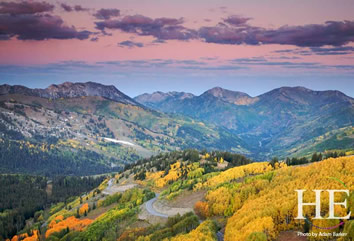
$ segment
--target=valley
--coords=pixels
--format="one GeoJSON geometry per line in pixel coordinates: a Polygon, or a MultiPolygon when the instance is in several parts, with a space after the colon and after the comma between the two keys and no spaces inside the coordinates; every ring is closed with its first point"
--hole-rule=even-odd
{"type": "Polygon", "coordinates": [[[354,0],[333,1],[329,0],[282,1],[278,0],[227,1],[183,0],[175,1],[137,0],[0,0],[0,241],[354,241],[354,0]]]}
{"type": "MultiPolygon", "coordinates": [[[[333,136],[332,131],[340,132],[344,127],[352,130],[354,111],[352,98],[338,91],[315,91],[301,87],[281,87],[255,97],[251,97],[245,93],[223,89],[219,87],[215,87],[198,96],[181,92],[171,92],[167,93],[157,92],[150,94],[145,94],[135,97],[136,101],[154,109],[169,113],[175,113],[185,115],[206,122],[224,127],[230,132],[239,136],[246,144],[248,150],[255,159],[262,160],[276,156],[297,156],[297,150],[302,148],[305,141],[307,147],[312,146],[312,150],[325,151],[318,144],[319,137],[325,134],[333,136]]],[[[351,136],[349,142],[353,143],[351,136]]]]}
{"type": "MultiPolygon", "coordinates": [[[[114,87],[91,82],[83,83],[72,83],[68,82],[60,85],[53,85],[45,89],[32,89],[22,86],[0,85],[0,137],[6,145],[21,146],[23,142],[40,152],[55,152],[57,156],[66,156],[68,152],[74,153],[79,152],[90,156],[95,153],[94,163],[98,168],[96,174],[121,170],[127,164],[159,153],[190,148],[213,150],[223,150],[243,154],[256,161],[266,161],[275,156],[282,158],[310,155],[314,152],[323,152],[327,150],[351,150],[353,146],[354,99],[336,91],[314,91],[299,87],[286,87],[277,89],[256,97],[251,97],[245,93],[216,88],[207,91],[199,96],[181,92],[144,94],[133,99],[124,94],[114,87]]],[[[95,174],[83,168],[81,174],[95,174]]],[[[15,169],[3,165],[4,172],[15,169]]]]}
{"type": "MultiPolygon", "coordinates": [[[[338,188],[339,184],[323,177],[335,177],[351,188],[354,184],[352,173],[354,148],[354,100],[337,91],[314,91],[298,87],[277,89],[256,97],[252,97],[244,93],[217,88],[212,89],[199,96],[178,92],[145,94],[132,99],[114,87],[91,82],[83,83],[68,83],[53,85],[45,89],[31,89],[21,86],[0,85],[0,170],[3,188],[0,209],[0,240],[15,241],[21,240],[28,241],[97,241],[101,240],[138,241],[224,240],[231,241],[304,240],[294,235],[298,231],[322,232],[315,227],[337,225],[334,221],[314,222],[312,226],[303,221],[295,220],[296,199],[294,190],[305,185],[307,189],[322,188],[338,188]],[[8,195],[15,186],[23,192],[8,195]]],[[[349,219],[334,231],[350,233],[348,237],[354,237],[352,233],[353,222],[349,219]]],[[[353,209],[353,195],[348,196],[348,211],[353,209]]],[[[342,215],[347,209],[339,208],[335,210],[342,215]]],[[[306,215],[313,216],[313,211],[307,210],[306,215]]],[[[340,237],[338,241],[351,240],[340,237]]]]}

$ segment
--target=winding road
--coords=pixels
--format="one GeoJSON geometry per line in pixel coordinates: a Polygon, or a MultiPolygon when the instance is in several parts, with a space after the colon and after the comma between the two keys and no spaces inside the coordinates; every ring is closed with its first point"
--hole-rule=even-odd
{"type": "MultiPolygon", "coordinates": [[[[159,194],[155,192],[155,197],[149,200],[144,204],[147,212],[151,215],[163,218],[168,218],[169,216],[173,216],[179,213],[182,215],[187,212],[192,210],[188,208],[177,208],[166,206],[165,202],[160,202],[156,204],[154,203],[158,201],[159,194]],[[166,213],[164,213],[160,212],[159,210],[161,210],[166,213]]],[[[123,192],[127,190],[136,186],[136,184],[116,185],[114,183],[114,178],[113,178],[108,181],[108,186],[104,189],[102,193],[106,195],[111,195],[117,192],[123,192]]],[[[223,241],[224,239],[224,235],[219,230],[216,234],[217,236],[217,240],[219,241],[223,241]]],[[[200,220],[201,224],[202,220],[200,220]]]]}
{"type": "Polygon", "coordinates": [[[157,199],[159,195],[160,194],[155,193],[156,196],[152,199],[151,199],[145,203],[146,210],[152,215],[165,218],[168,218],[168,215],[164,214],[159,212],[154,209],[153,204],[157,199]]]}

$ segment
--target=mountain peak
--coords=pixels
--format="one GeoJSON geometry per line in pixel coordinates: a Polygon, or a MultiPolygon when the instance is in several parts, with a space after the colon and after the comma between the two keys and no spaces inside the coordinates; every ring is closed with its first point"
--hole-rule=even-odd
{"type": "Polygon", "coordinates": [[[126,104],[139,105],[137,102],[118,90],[115,86],[111,85],[104,85],[99,83],[91,82],[82,83],[78,82],[74,83],[72,82],[66,82],[57,85],[53,84],[45,89],[30,89],[26,87],[22,86],[6,86],[4,85],[0,87],[0,94],[21,94],[51,99],[66,98],[74,98],[86,96],[97,96],[109,99],[114,101],[119,102],[126,104]]]}
{"type": "Polygon", "coordinates": [[[168,98],[172,98],[175,100],[180,100],[192,98],[194,97],[194,95],[190,93],[173,91],[167,92],[156,91],[151,94],[145,93],[134,98],[137,102],[144,104],[149,103],[158,103],[167,100],[168,98]]]}
{"type": "Polygon", "coordinates": [[[347,96],[343,93],[339,91],[335,90],[320,91],[316,91],[300,86],[295,87],[281,87],[270,91],[259,96],[258,97],[264,101],[268,101],[276,103],[280,103],[282,102],[302,104],[307,105],[311,103],[315,103],[319,105],[326,103],[333,103],[345,101],[343,102],[349,102],[353,103],[354,102],[352,98],[347,96]]]}
{"type": "Polygon", "coordinates": [[[278,90],[280,92],[307,92],[305,93],[313,92],[313,90],[311,90],[302,86],[288,87],[290,86],[283,86],[285,87],[281,87],[274,90],[278,90]]]}
{"type": "Polygon", "coordinates": [[[220,87],[215,87],[213,88],[208,90],[201,95],[202,96],[206,96],[210,95],[223,101],[238,105],[248,105],[253,103],[257,101],[257,98],[253,98],[251,97],[247,94],[243,92],[235,91],[228,90],[220,87]]]}

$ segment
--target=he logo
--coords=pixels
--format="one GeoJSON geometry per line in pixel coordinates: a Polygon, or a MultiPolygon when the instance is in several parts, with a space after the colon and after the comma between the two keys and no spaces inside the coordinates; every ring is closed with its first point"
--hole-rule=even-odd
{"type": "MultiPolygon", "coordinates": [[[[303,203],[303,194],[305,190],[295,190],[298,194],[298,216],[294,219],[306,219],[303,215],[303,206],[315,206],[315,210],[316,216],[312,219],[324,219],[321,215],[321,192],[325,190],[313,190],[315,193],[315,203],[303,203]]],[[[347,209],[347,199],[346,199],[342,202],[334,202],[334,194],[337,193],[346,193],[348,197],[349,195],[349,190],[326,190],[329,194],[329,215],[327,219],[349,219],[351,214],[351,212],[347,215],[343,217],[336,217],[334,214],[334,207],[335,205],[339,205],[343,206],[347,209]]]]}

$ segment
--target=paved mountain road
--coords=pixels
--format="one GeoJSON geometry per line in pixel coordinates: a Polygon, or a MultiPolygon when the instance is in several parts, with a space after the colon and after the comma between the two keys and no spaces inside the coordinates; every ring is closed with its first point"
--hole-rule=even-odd
{"type": "Polygon", "coordinates": [[[153,205],[154,203],[157,199],[159,195],[160,194],[156,194],[156,196],[152,199],[151,199],[145,203],[146,210],[152,215],[165,218],[168,218],[168,215],[161,213],[154,209],[153,205]]]}

